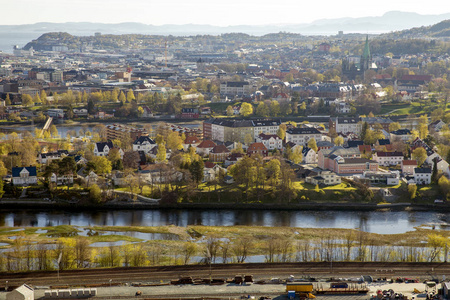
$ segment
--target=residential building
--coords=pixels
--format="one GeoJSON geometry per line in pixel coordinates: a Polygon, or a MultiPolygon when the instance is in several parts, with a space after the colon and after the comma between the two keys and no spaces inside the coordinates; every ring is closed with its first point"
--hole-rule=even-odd
{"type": "Polygon", "coordinates": [[[183,177],[182,173],[173,169],[167,164],[161,163],[153,164],[148,165],[140,166],[138,173],[140,180],[149,184],[168,183],[168,182],[172,183],[178,181],[183,177]]]}
{"type": "Polygon", "coordinates": [[[197,144],[196,150],[197,154],[202,155],[200,156],[205,156],[209,155],[210,151],[217,145],[212,141],[210,140],[203,140],[198,146],[197,144]]]}
{"type": "Polygon", "coordinates": [[[305,178],[305,182],[314,185],[323,185],[327,186],[340,184],[341,182],[341,177],[336,174],[336,173],[326,170],[324,170],[314,169],[312,173],[308,176],[305,178]]]}
{"type": "Polygon", "coordinates": [[[245,143],[249,137],[253,140],[261,133],[272,135],[276,135],[282,120],[276,119],[258,119],[254,120],[224,119],[211,119],[203,122],[203,132],[204,138],[222,142],[226,142],[228,141],[245,143]]]}
{"type": "Polygon", "coordinates": [[[229,81],[225,82],[220,83],[220,94],[223,96],[241,96],[250,95],[251,93],[251,87],[249,83],[250,82],[242,81],[229,81]]]}
{"type": "Polygon", "coordinates": [[[254,155],[259,155],[263,157],[269,156],[268,155],[268,150],[264,144],[262,143],[255,142],[255,143],[250,144],[247,150],[247,155],[251,156],[254,155]]]}
{"type": "Polygon", "coordinates": [[[227,167],[236,163],[244,157],[244,154],[240,153],[230,153],[232,154],[228,155],[224,163],[224,166],[227,167]]]}
{"type": "Polygon", "coordinates": [[[36,167],[32,166],[28,167],[13,167],[12,170],[12,181],[13,185],[32,185],[37,184],[37,176],[36,167]]]}
{"type": "Polygon", "coordinates": [[[379,172],[367,171],[363,173],[363,177],[364,179],[372,184],[376,184],[393,185],[398,185],[400,181],[400,176],[399,171],[383,172],[379,172]]]}
{"type": "Polygon", "coordinates": [[[360,119],[363,122],[369,123],[367,124],[371,127],[373,127],[377,124],[380,124],[384,130],[388,132],[390,131],[389,127],[392,122],[393,124],[393,122],[390,118],[374,117],[365,117],[360,119]]]}
{"type": "Polygon", "coordinates": [[[219,178],[220,174],[221,173],[225,175],[227,172],[227,170],[226,169],[221,167],[217,164],[213,163],[209,161],[206,161],[204,165],[204,169],[203,174],[204,172],[203,181],[206,182],[210,182],[215,180],[219,178]]]}
{"type": "Polygon", "coordinates": [[[415,168],[414,171],[414,179],[416,184],[421,185],[426,185],[431,184],[432,169],[430,168],[415,168]]]}
{"type": "Polygon", "coordinates": [[[59,159],[60,159],[70,154],[68,152],[67,150],[59,150],[55,152],[41,153],[39,153],[38,158],[38,162],[41,164],[49,164],[52,160],[59,159]]]}
{"type": "Polygon", "coordinates": [[[312,164],[317,163],[317,153],[312,149],[305,146],[302,150],[303,158],[303,162],[307,164],[312,164]]]}
{"type": "Polygon", "coordinates": [[[183,147],[186,152],[189,148],[190,147],[197,147],[201,142],[199,138],[197,136],[193,135],[190,135],[186,137],[183,143],[183,147]]]}
{"type": "Polygon", "coordinates": [[[73,184],[73,175],[72,173],[68,174],[60,174],[52,173],[50,178],[50,182],[55,183],[58,185],[62,185],[73,184]]]}
{"type": "Polygon", "coordinates": [[[106,125],[106,129],[107,139],[110,140],[115,140],[113,139],[122,140],[128,138],[129,138],[134,141],[135,140],[139,137],[148,135],[147,131],[145,129],[141,129],[126,125],[122,124],[108,124],[110,125],[106,125]]]}
{"type": "Polygon", "coordinates": [[[99,142],[95,143],[94,151],[94,155],[97,156],[106,156],[108,155],[110,150],[114,147],[112,142],[110,141],[106,142],[99,142]]]}
{"type": "Polygon", "coordinates": [[[412,132],[408,129],[401,129],[394,131],[390,132],[390,139],[393,140],[400,140],[404,142],[409,142],[412,136],[411,133],[412,132]]]}
{"type": "Polygon", "coordinates": [[[305,146],[307,145],[309,140],[313,138],[317,141],[316,142],[321,140],[322,138],[322,133],[318,130],[314,128],[289,128],[286,132],[286,137],[285,139],[286,143],[291,142],[297,145],[305,146]]]}
{"type": "Polygon", "coordinates": [[[264,145],[267,149],[271,151],[276,149],[281,150],[283,147],[282,140],[278,135],[274,134],[266,134],[262,133],[257,136],[256,136],[255,140],[256,142],[264,144],[264,145]]]}
{"type": "Polygon", "coordinates": [[[379,165],[384,166],[392,166],[399,165],[403,161],[404,157],[402,152],[382,152],[378,151],[373,154],[372,159],[378,162],[379,165]]]}
{"type": "Polygon", "coordinates": [[[195,119],[199,118],[199,110],[196,108],[182,108],[180,118],[187,119],[195,119]]]}
{"type": "Polygon", "coordinates": [[[432,132],[440,132],[442,129],[446,124],[441,120],[436,120],[428,125],[428,130],[432,132]]]}
{"type": "Polygon", "coordinates": [[[155,141],[149,137],[147,136],[141,136],[137,138],[136,139],[133,143],[133,151],[145,151],[143,152],[147,154],[155,147],[157,147],[157,145],[155,141]]]}
{"type": "Polygon", "coordinates": [[[352,118],[337,117],[333,118],[330,118],[329,123],[329,129],[331,130],[335,130],[336,133],[353,133],[359,135],[361,132],[362,126],[360,121],[359,118],[352,118]]]}
{"type": "Polygon", "coordinates": [[[332,166],[328,165],[331,163],[330,158],[330,157],[337,156],[344,158],[361,158],[361,155],[358,148],[344,148],[340,146],[335,146],[329,149],[323,149],[318,151],[318,166],[322,169],[328,169],[332,166]]]}
{"type": "Polygon", "coordinates": [[[224,145],[216,145],[209,153],[209,160],[213,162],[224,162],[229,154],[231,153],[229,149],[224,145]]]}
{"type": "Polygon", "coordinates": [[[417,161],[415,160],[403,160],[401,163],[401,165],[402,173],[406,175],[413,175],[414,173],[414,169],[417,168],[417,161]]]}

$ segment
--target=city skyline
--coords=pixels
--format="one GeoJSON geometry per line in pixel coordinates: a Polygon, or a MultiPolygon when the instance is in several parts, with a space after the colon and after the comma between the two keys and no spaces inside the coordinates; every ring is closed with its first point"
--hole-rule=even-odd
{"type": "Polygon", "coordinates": [[[155,25],[167,25],[198,24],[220,26],[285,24],[303,24],[325,19],[368,17],[378,17],[390,11],[412,12],[424,15],[436,15],[448,13],[442,9],[442,1],[430,0],[425,7],[420,1],[391,1],[383,0],[377,1],[376,5],[370,5],[370,9],[355,0],[347,0],[339,2],[331,1],[323,1],[318,4],[314,2],[310,3],[301,3],[295,0],[287,0],[280,3],[265,1],[260,2],[231,0],[224,2],[202,0],[184,1],[179,0],[157,1],[130,0],[125,3],[118,0],[44,0],[40,1],[24,0],[8,1],[2,4],[2,11],[11,12],[3,15],[0,25],[10,25],[31,24],[41,22],[50,22],[54,23],[71,22],[117,23],[132,22],[155,25]]]}

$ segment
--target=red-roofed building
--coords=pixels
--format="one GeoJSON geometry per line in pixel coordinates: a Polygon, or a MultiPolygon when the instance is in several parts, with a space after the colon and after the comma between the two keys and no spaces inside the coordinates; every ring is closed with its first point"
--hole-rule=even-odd
{"type": "Polygon", "coordinates": [[[224,145],[216,145],[209,153],[209,159],[210,161],[219,162],[223,162],[225,161],[227,156],[231,153],[229,149],[224,145]]]}
{"type": "Polygon", "coordinates": [[[419,90],[421,86],[427,85],[431,81],[432,77],[431,75],[403,75],[397,82],[397,87],[399,91],[404,91],[415,92],[419,90]]]}
{"type": "Polygon", "coordinates": [[[253,143],[251,144],[250,144],[247,150],[247,154],[250,156],[259,154],[260,155],[265,158],[268,154],[268,150],[264,144],[262,143],[253,143]]]}
{"type": "Polygon", "coordinates": [[[372,149],[370,145],[358,145],[359,150],[362,155],[365,155],[365,157],[371,157],[372,155],[372,149]]]}
{"type": "Polygon", "coordinates": [[[200,155],[204,156],[209,155],[210,152],[216,145],[213,141],[209,140],[205,140],[198,144],[197,147],[197,153],[200,155]]]}
{"type": "Polygon", "coordinates": [[[224,165],[227,167],[236,163],[244,157],[244,154],[240,153],[231,153],[226,159],[224,165]]]}
{"type": "Polygon", "coordinates": [[[414,174],[414,169],[417,168],[417,161],[415,160],[404,160],[401,162],[402,172],[403,174],[407,174],[412,175],[414,174]]]}
{"type": "Polygon", "coordinates": [[[226,169],[221,167],[217,164],[210,161],[206,161],[204,165],[204,169],[203,171],[204,175],[203,180],[205,182],[209,182],[219,178],[220,176],[221,171],[223,175],[225,175],[227,171],[226,169]]]}
{"type": "Polygon", "coordinates": [[[197,136],[193,135],[189,135],[191,136],[187,136],[183,143],[184,150],[187,151],[190,146],[192,147],[196,147],[201,143],[200,139],[197,136]]]}
{"type": "Polygon", "coordinates": [[[263,143],[265,147],[269,150],[274,150],[276,149],[281,150],[283,147],[282,143],[282,139],[277,135],[273,135],[261,133],[255,138],[256,142],[261,143],[263,143]]]}

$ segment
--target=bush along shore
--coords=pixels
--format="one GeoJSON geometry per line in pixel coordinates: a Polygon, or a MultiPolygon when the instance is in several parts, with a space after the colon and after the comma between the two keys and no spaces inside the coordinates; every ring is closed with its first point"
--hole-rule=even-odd
{"type": "Polygon", "coordinates": [[[194,226],[180,227],[171,225],[150,227],[126,226],[105,226],[83,227],[67,225],[40,228],[28,227],[22,229],[6,227],[0,228],[0,271],[14,272],[23,271],[90,268],[99,267],[178,265],[204,263],[208,263],[210,256],[213,263],[284,262],[352,261],[363,262],[373,261],[382,262],[435,262],[444,261],[447,254],[450,232],[442,230],[432,230],[419,227],[414,231],[398,234],[378,234],[349,229],[236,226],[231,227],[215,226],[194,226]],[[57,261],[61,255],[59,267],[57,261]]]}

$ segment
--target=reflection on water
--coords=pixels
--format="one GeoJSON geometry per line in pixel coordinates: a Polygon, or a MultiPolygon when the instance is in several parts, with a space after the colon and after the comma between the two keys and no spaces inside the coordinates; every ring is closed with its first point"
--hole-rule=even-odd
{"type": "Polygon", "coordinates": [[[447,229],[450,225],[450,214],[434,212],[367,212],[345,211],[305,211],[235,210],[138,210],[81,212],[70,212],[62,211],[54,212],[32,211],[0,211],[0,225],[12,227],[42,227],[62,225],[89,226],[159,226],[170,225],[183,226],[194,225],[217,226],[278,226],[316,228],[343,228],[360,229],[364,231],[376,233],[401,233],[414,230],[413,228],[427,223],[429,227],[435,226],[436,229],[447,229]]]}

